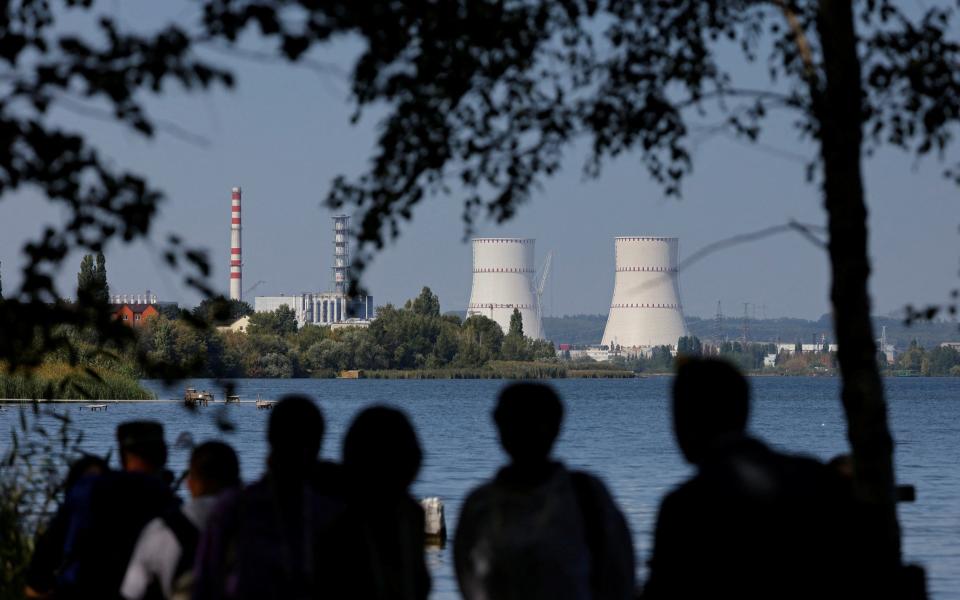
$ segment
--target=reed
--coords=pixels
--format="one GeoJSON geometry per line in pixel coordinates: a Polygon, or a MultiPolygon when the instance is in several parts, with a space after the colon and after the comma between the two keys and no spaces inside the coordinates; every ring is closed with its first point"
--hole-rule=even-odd
{"type": "Polygon", "coordinates": [[[135,378],[109,369],[72,366],[66,363],[45,363],[27,372],[8,373],[5,369],[0,368],[0,398],[9,399],[84,399],[97,400],[112,399],[141,400],[154,399],[153,394],[142,387],[135,378]]]}

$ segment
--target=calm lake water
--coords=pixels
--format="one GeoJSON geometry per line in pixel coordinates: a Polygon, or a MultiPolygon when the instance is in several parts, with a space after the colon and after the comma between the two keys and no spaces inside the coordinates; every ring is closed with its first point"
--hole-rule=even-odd
{"type": "MultiPolygon", "coordinates": [[[[405,409],[419,432],[426,460],[414,490],[415,496],[440,496],[446,504],[448,529],[453,533],[461,503],[469,490],[494,474],[504,460],[489,416],[497,393],[505,382],[488,380],[424,381],[330,380],[239,380],[238,392],[244,399],[275,398],[287,392],[305,392],[317,398],[329,425],[322,455],[337,460],[343,435],[359,408],[380,402],[405,409]]],[[[670,429],[668,406],[669,378],[626,380],[560,380],[553,382],[566,403],[566,418],[556,452],[569,466],[590,470],[605,480],[629,520],[641,565],[649,558],[651,535],[659,499],[691,472],[676,450],[670,429]]],[[[891,418],[897,444],[896,460],[899,481],[917,486],[918,502],[900,506],[906,558],[926,566],[934,599],[960,598],[960,379],[887,379],[891,418]]],[[[847,449],[844,422],[838,399],[839,380],[824,378],[752,378],[754,400],[751,428],[759,437],[780,448],[826,459],[847,449]]],[[[252,404],[205,408],[194,414],[176,404],[112,404],[106,412],[90,413],[75,406],[65,407],[85,431],[87,450],[101,453],[112,447],[114,428],[118,421],[134,418],[154,418],[164,422],[171,443],[182,432],[189,432],[196,441],[215,437],[225,439],[239,449],[244,477],[251,481],[262,473],[266,454],[265,425],[270,411],[257,411],[252,404]],[[224,436],[215,429],[213,414],[224,409],[238,429],[224,436]]],[[[429,554],[435,599],[458,598],[448,547],[429,554]]],[[[165,390],[157,382],[144,382],[162,398],[181,396],[183,386],[165,390]]],[[[186,450],[173,449],[170,466],[177,471],[185,466],[186,450]]],[[[0,413],[0,431],[7,432],[15,419],[15,409],[0,413]]],[[[214,389],[211,381],[195,380],[186,384],[203,389],[214,389]]]]}

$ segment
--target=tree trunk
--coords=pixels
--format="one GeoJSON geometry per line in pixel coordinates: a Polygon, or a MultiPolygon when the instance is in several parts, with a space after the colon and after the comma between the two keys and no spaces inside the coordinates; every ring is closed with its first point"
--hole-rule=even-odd
{"type": "Polygon", "coordinates": [[[851,0],[820,0],[817,27],[822,46],[825,81],[814,91],[814,108],[820,127],[819,132],[824,173],[824,193],[829,232],[829,252],[832,270],[831,298],[842,382],[842,402],[848,424],[848,436],[854,460],[856,491],[871,517],[868,531],[872,540],[869,559],[874,583],[880,585],[879,577],[894,586],[881,588],[886,596],[895,592],[900,562],[900,531],[896,513],[893,440],[889,429],[882,382],[879,374],[867,282],[870,272],[867,242],[867,218],[861,170],[862,122],[862,94],[860,66],[851,0]]]}

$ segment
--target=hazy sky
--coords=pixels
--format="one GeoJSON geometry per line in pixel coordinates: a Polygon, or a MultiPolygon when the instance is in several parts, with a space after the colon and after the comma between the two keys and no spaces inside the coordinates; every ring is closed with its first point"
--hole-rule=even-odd
{"type": "MultiPolygon", "coordinates": [[[[376,114],[351,127],[347,80],[335,74],[322,75],[308,69],[234,59],[207,49],[202,55],[235,69],[239,83],[235,91],[193,96],[174,91],[150,102],[153,115],[205,137],[210,143],[201,147],[163,133],[148,141],[120,126],[67,112],[57,113],[64,125],[86,132],[116,164],[138,170],[169,196],[153,226],[154,244],[111,245],[106,252],[111,293],[157,292],[161,299],[192,305],[198,301],[161,262],[156,251],[170,231],[207,248],[213,265],[213,283],[226,293],[228,285],[230,187],[243,187],[244,290],[263,280],[252,296],[324,290],[331,286],[332,225],[322,202],[334,175],[361,173],[370,157],[376,125],[376,114]]],[[[606,313],[614,278],[613,237],[619,235],[666,235],[679,237],[681,258],[718,239],[794,220],[824,224],[819,190],[805,182],[802,163],[792,156],[811,156],[815,147],[798,140],[787,119],[772,120],[763,149],[716,137],[697,146],[694,175],[685,183],[683,200],[667,199],[633,155],[610,164],[596,181],[581,176],[583,149],[572,149],[564,168],[505,227],[481,224],[478,235],[535,237],[538,264],[551,248],[556,254],[544,304],[546,314],[606,313]]],[[[940,176],[945,165],[929,160],[917,164],[912,158],[890,150],[866,161],[865,171],[870,217],[874,308],[878,315],[900,309],[907,303],[943,302],[958,280],[958,189],[940,176]]],[[[828,265],[825,253],[793,233],[714,254],[680,274],[682,299],[688,315],[713,316],[719,299],[727,315],[742,315],[744,301],[757,306],[757,315],[816,318],[828,311],[828,265]]],[[[470,244],[462,243],[461,196],[455,194],[423,203],[401,239],[380,256],[364,276],[377,304],[402,302],[427,284],[439,295],[443,310],[464,310],[471,288],[470,244]]],[[[19,282],[23,243],[61,216],[40,194],[25,191],[3,196],[0,206],[0,255],[5,293],[10,294],[19,282]]],[[[107,3],[127,23],[143,28],[171,18],[190,24],[196,12],[179,4],[138,1],[107,3]]],[[[72,295],[80,256],[70,260],[58,279],[62,295],[72,295]]],[[[313,55],[349,67],[353,47],[343,44],[313,55]]]]}

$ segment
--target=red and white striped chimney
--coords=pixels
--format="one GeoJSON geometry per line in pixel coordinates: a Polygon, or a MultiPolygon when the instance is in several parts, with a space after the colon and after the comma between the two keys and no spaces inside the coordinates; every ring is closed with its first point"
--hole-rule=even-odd
{"type": "Polygon", "coordinates": [[[242,300],[242,265],[241,242],[241,189],[237,187],[232,188],[231,207],[231,239],[230,262],[230,300],[242,300]]]}

